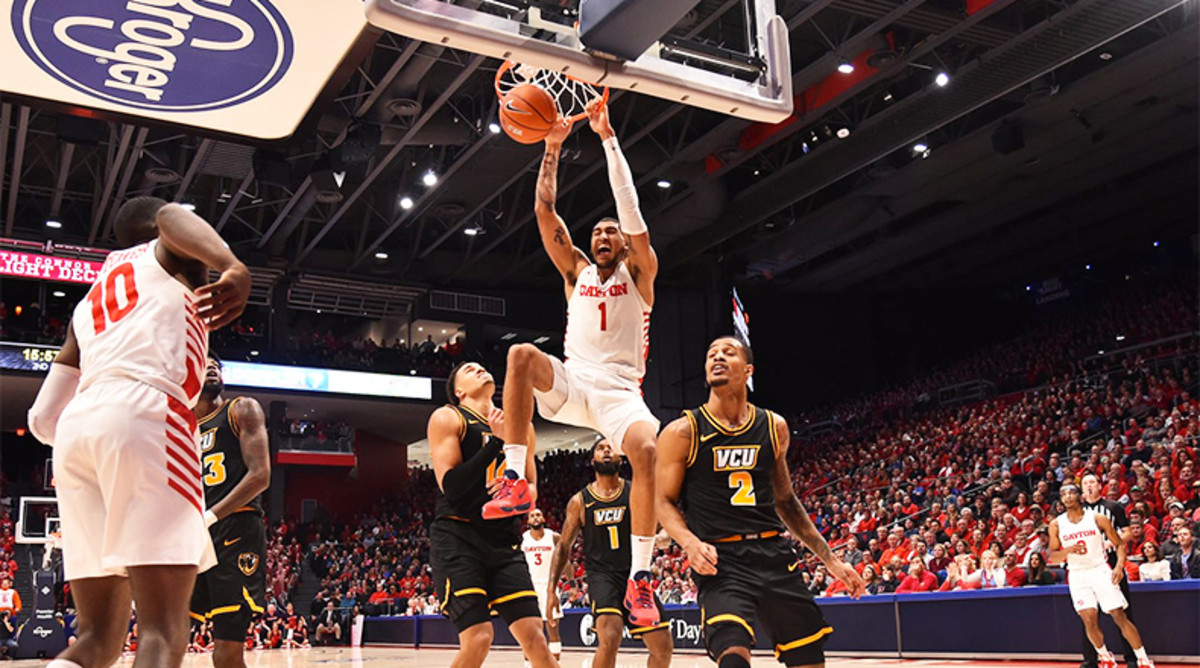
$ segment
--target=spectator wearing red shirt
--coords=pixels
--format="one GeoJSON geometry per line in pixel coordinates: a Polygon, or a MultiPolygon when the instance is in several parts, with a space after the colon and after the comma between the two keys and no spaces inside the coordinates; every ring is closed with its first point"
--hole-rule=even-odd
{"type": "Polygon", "coordinates": [[[1014,552],[1008,552],[1005,556],[1004,565],[1006,572],[1006,585],[1009,587],[1023,587],[1027,582],[1027,575],[1025,570],[1017,560],[1014,552]]]}
{"type": "Polygon", "coordinates": [[[937,577],[927,569],[923,557],[914,554],[909,561],[909,571],[897,589],[895,593],[909,593],[930,592],[936,590],[938,586],[937,577]]]}

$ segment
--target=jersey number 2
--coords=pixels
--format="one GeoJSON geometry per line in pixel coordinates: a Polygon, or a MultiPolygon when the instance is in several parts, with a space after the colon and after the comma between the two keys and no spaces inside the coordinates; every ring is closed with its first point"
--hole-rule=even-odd
{"type": "Polygon", "coordinates": [[[127,262],[114,267],[107,275],[103,282],[97,281],[87,295],[87,299],[91,304],[94,333],[98,335],[105,331],[109,322],[115,323],[127,316],[138,303],[138,293],[135,281],[133,265],[127,262]],[[118,292],[123,292],[124,305],[119,304],[118,292]],[[117,278],[121,278],[121,290],[117,285],[117,278]]]}
{"type": "Polygon", "coordinates": [[[751,506],[756,505],[756,497],[752,478],[749,472],[745,471],[737,471],[729,474],[728,487],[736,490],[730,499],[731,505],[738,506],[751,506]]]}

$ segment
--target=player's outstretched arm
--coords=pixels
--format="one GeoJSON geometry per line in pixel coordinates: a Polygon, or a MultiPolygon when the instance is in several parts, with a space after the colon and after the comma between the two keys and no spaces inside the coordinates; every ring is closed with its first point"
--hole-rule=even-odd
{"type": "Polygon", "coordinates": [[[557,588],[567,563],[568,558],[581,529],[583,517],[583,502],[580,493],[576,493],[570,500],[566,509],[566,515],[561,535],[557,539],[551,556],[547,596],[547,610],[543,611],[545,619],[554,619],[554,612],[560,605],[557,593],[557,588]]]}
{"type": "Polygon", "coordinates": [[[226,517],[249,503],[268,488],[270,479],[269,436],[267,432],[265,415],[260,402],[250,397],[237,397],[229,409],[230,421],[239,440],[242,457],[248,472],[225,497],[206,512],[206,521],[213,522],[226,517]]]}
{"type": "Polygon", "coordinates": [[[160,243],[156,252],[160,263],[172,274],[185,274],[187,265],[197,262],[220,273],[218,280],[211,284],[197,287],[195,292],[202,297],[196,306],[212,330],[218,329],[236,320],[244,309],[251,288],[251,276],[244,264],[240,262],[212,227],[203,219],[175,203],[161,207],[156,218],[160,243]]]}
{"type": "Polygon", "coordinates": [[[535,201],[535,214],[545,250],[563,278],[569,295],[579,273],[588,263],[585,255],[572,243],[569,229],[556,210],[559,159],[563,142],[571,130],[571,122],[560,117],[545,139],[545,153],[539,169],[535,201]]]}
{"type": "Polygon", "coordinates": [[[622,151],[610,121],[607,104],[602,99],[595,99],[587,107],[590,128],[602,139],[608,170],[608,174],[621,229],[628,239],[628,252],[627,263],[640,292],[649,304],[653,304],[653,286],[658,270],[658,260],[650,241],[647,227],[641,212],[638,195],[632,172],[622,151]]]}
{"type": "Polygon", "coordinates": [[[831,575],[842,581],[852,598],[857,598],[865,592],[865,584],[856,571],[835,555],[812,521],[803,505],[794,493],[786,460],[786,456],[790,443],[790,433],[786,421],[782,417],[772,414],[775,443],[775,463],[772,479],[776,511],[791,533],[819,558],[831,575]]]}
{"type": "Polygon", "coordinates": [[[693,438],[690,422],[684,418],[679,418],[670,423],[659,436],[656,449],[655,480],[655,510],[658,520],[671,537],[686,550],[692,569],[703,575],[716,574],[718,557],[715,547],[702,541],[687,526],[686,521],[677,505],[682,488],[693,438]]]}

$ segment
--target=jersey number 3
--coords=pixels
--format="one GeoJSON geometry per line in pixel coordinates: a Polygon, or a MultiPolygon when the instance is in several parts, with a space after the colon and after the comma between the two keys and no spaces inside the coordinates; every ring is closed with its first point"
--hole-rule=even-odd
{"type": "Polygon", "coordinates": [[[753,480],[749,472],[745,471],[737,471],[729,474],[728,485],[730,489],[736,489],[730,500],[732,506],[751,506],[756,505],[756,497],[754,487],[753,480]]]}
{"type": "Polygon", "coordinates": [[[225,482],[227,476],[227,472],[224,465],[225,453],[219,452],[208,455],[203,459],[204,469],[204,482],[206,486],[214,486],[225,482]]]}
{"type": "Polygon", "coordinates": [[[98,335],[104,332],[110,322],[115,323],[127,316],[138,303],[138,293],[134,276],[134,269],[131,263],[126,262],[115,267],[109,272],[103,282],[97,281],[86,296],[91,305],[94,333],[98,335]],[[118,289],[117,278],[121,278],[121,285],[118,289]]]}

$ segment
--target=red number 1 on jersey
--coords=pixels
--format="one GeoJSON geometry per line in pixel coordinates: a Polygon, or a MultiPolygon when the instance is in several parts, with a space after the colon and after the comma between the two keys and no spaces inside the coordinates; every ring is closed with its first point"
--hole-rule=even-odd
{"type": "Polygon", "coordinates": [[[111,270],[104,281],[95,283],[86,298],[91,303],[94,331],[97,336],[105,330],[109,322],[115,323],[128,315],[138,303],[138,294],[134,276],[134,269],[131,263],[124,263],[111,270]],[[124,305],[119,303],[117,281],[117,277],[121,278],[124,305]]]}
{"type": "Polygon", "coordinates": [[[598,302],[598,309],[600,310],[601,320],[601,330],[606,332],[607,328],[606,307],[606,302],[598,302]]]}

